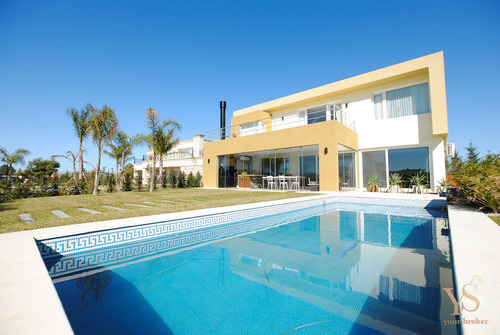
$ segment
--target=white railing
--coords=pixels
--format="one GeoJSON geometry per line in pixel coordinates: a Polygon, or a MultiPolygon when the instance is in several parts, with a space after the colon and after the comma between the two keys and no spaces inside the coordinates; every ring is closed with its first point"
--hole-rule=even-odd
{"type": "Polygon", "coordinates": [[[207,132],[206,139],[210,141],[216,141],[221,139],[225,139],[248,136],[266,132],[266,125],[271,121],[273,131],[312,124],[322,122],[335,121],[339,122],[355,132],[355,121],[352,117],[342,110],[336,108],[332,111],[326,111],[323,113],[309,113],[309,116],[306,111],[297,111],[280,114],[246,123],[213,130],[207,132]]]}

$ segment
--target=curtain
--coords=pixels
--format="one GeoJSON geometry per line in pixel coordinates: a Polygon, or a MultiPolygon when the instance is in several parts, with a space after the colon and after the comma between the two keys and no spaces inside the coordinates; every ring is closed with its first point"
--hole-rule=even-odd
{"type": "Polygon", "coordinates": [[[383,98],[382,94],[376,94],[378,95],[374,95],[374,106],[375,118],[376,120],[383,119],[383,98]]]}
{"type": "Polygon", "coordinates": [[[428,83],[412,86],[386,92],[387,106],[387,118],[391,118],[430,113],[429,92],[428,83]]]}

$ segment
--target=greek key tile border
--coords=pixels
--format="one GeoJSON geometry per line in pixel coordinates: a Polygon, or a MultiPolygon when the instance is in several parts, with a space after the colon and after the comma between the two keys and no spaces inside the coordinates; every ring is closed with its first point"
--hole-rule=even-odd
{"type": "Polygon", "coordinates": [[[110,247],[124,243],[128,243],[154,237],[158,237],[173,234],[177,234],[225,224],[241,222],[257,218],[262,218],[272,216],[280,213],[297,211],[305,208],[317,206],[333,202],[333,199],[315,199],[292,203],[275,205],[205,216],[187,218],[183,219],[159,222],[149,224],[102,231],[97,231],[92,233],[68,236],[41,240],[37,242],[42,257],[53,255],[65,255],[77,253],[97,248],[110,247]]]}
{"type": "Polygon", "coordinates": [[[123,244],[110,248],[102,248],[87,252],[71,255],[67,255],[62,257],[53,255],[44,257],[44,261],[48,269],[51,278],[56,279],[76,273],[88,272],[100,268],[107,268],[149,257],[159,257],[163,254],[169,251],[188,247],[212,241],[231,236],[239,235],[280,225],[299,220],[316,215],[321,212],[330,211],[332,206],[318,206],[306,209],[296,212],[285,212],[272,216],[238,223],[228,224],[216,227],[184,233],[180,235],[169,235],[158,238],[152,238],[132,243],[123,244]]]}
{"type": "MultiPolygon", "coordinates": [[[[338,204],[339,209],[343,207],[347,210],[365,210],[377,212],[383,212],[388,210],[379,207],[383,206],[392,206],[418,208],[425,210],[419,214],[424,215],[426,209],[441,209],[446,208],[446,201],[439,200],[379,198],[345,197],[337,196],[299,201],[283,204],[265,206],[246,210],[242,210],[211,215],[158,222],[148,224],[94,232],[90,233],[39,240],[37,244],[42,257],[73,255],[95,249],[114,247],[121,244],[130,243],[148,239],[217,227],[223,225],[241,223],[256,219],[265,219],[282,213],[299,211],[308,208],[317,206],[338,204]],[[371,204],[380,208],[370,208],[371,204]]],[[[413,210],[399,209],[400,215],[420,215],[413,210]]]]}

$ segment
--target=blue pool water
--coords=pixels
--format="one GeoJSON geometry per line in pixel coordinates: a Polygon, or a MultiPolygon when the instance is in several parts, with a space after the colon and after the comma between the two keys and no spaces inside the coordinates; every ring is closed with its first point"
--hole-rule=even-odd
{"type": "MultiPolygon", "coordinates": [[[[83,268],[93,260],[100,260],[86,273],[53,274],[55,286],[75,334],[399,334],[405,332],[423,334],[456,333],[457,329],[443,326],[442,315],[450,320],[449,301],[441,288],[453,287],[448,235],[442,229],[445,218],[426,215],[415,217],[342,210],[335,210],[272,227],[255,226],[257,231],[232,230],[224,236],[214,229],[181,234],[80,254],[78,262],[83,268]],[[203,232],[204,239],[197,238],[203,232]]],[[[252,228],[251,223],[242,223],[240,227],[252,228]]],[[[58,266],[47,263],[49,270],[58,266]]]]}

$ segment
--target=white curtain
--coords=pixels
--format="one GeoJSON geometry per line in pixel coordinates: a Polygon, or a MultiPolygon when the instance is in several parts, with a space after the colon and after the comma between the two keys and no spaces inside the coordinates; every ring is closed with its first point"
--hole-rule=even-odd
{"type": "Polygon", "coordinates": [[[383,119],[383,98],[382,94],[376,94],[378,95],[374,95],[374,106],[375,118],[376,120],[383,119]]]}
{"type": "Polygon", "coordinates": [[[419,114],[430,113],[429,93],[428,82],[423,84],[417,85],[386,92],[387,106],[387,118],[393,118],[419,114]]]}

